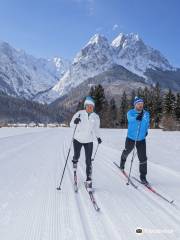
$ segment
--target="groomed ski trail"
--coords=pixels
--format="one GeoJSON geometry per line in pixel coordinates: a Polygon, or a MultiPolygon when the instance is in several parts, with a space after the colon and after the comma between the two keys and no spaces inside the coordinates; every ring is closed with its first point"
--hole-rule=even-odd
{"type": "MultiPolygon", "coordinates": [[[[82,150],[77,172],[79,191],[75,194],[73,186],[73,178],[72,163],[73,149],[72,149],[63,182],[61,191],[56,190],[60,179],[69,145],[72,135],[72,131],[68,128],[55,128],[53,129],[34,129],[26,133],[26,129],[20,130],[16,129],[14,134],[13,129],[7,133],[3,129],[3,139],[0,138],[1,143],[0,148],[1,153],[0,158],[0,235],[3,240],[83,240],[125,240],[130,239],[139,240],[140,238],[144,240],[164,240],[168,239],[175,240],[180,240],[180,232],[179,228],[180,222],[180,200],[179,196],[180,168],[173,169],[168,167],[168,161],[164,167],[163,161],[154,160],[154,156],[151,152],[151,158],[149,159],[148,178],[153,187],[167,196],[175,199],[176,206],[171,206],[159,199],[140,185],[137,190],[130,186],[126,186],[126,180],[120,174],[113,164],[113,161],[119,161],[121,152],[119,151],[117,146],[123,148],[124,139],[120,133],[125,131],[117,130],[101,130],[103,142],[100,146],[93,165],[93,185],[95,189],[95,197],[100,208],[100,212],[95,211],[90,201],[89,196],[84,187],[85,175],[85,163],[84,150],[82,150]],[[163,231],[159,233],[145,233],[140,236],[135,233],[136,228],[140,228],[144,229],[157,230],[163,231]],[[163,230],[169,230],[171,233],[164,233],[163,230]],[[118,137],[115,143],[115,136],[120,136],[120,142],[118,137]]],[[[136,158],[133,167],[132,175],[138,177],[138,161],[136,158]]],[[[150,151],[156,148],[156,143],[150,142],[150,151]]],[[[161,144],[166,145],[166,138],[164,137],[161,144]]],[[[153,131],[159,140],[159,132],[153,131]]],[[[126,165],[126,170],[129,170],[129,166],[130,160],[126,165]]],[[[176,138],[178,137],[177,133],[174,133],[176,138]]],[[[163,154],[161,148],[159,154],[163,154]]]]}

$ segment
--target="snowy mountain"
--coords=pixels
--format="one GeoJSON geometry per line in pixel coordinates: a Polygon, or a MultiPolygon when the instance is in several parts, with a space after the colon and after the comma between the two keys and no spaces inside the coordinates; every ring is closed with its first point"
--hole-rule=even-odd
{"type": "Polygon", "coordinates": [[[114,64],[112,58],[113,52],[111,47],[109,44],[107,39],[103,36],[96,34],[90,40],[81,51],[77,54],[72,63],[69,69],[54,87],[49,91],[38,96],[37,96],[36,100],[43,102],[51,102],[61,96],[69,92],[71,89],[76,87],[88,78],[93,77],[105,71],[114,64]]]}
{"type": "Polygon", "coordinates": [[[134,73],[138,75],[143,76],[147,69],[155,69],[157,68],[165,71],[166,70],[173,70],[173,68],[168,61],[159,51],[152,48],[146,45],[138,35],[139,34],[126,34],[120,33],[119,36],[112,41],[111,45],[114,50],[115,56],[115,61],[118,65],[122,65],[123,66],[134,73]]]}
{"type": "Polygon", "coordinates": [[[51,104],[52,107],[58,109],[64,109],[62,108],[68,109],[74,112],[77,107],[78,103],[86,96],[89,94],[91,87],[100,84],[103,86],[107,99],[111,99],[112,97],[117,101],[115,102],[119,103],[122,96],[124,90],[127,94],[131,94],[132,91],[137,89],[140,87],[145,88],[143,87],[148,87],[148,84],[144,82],[144,78],[137,75],[128,70],[122,66],[118,65],[116,65],[93,78],[89,78],[81,83],[76,87],[75,88],[70,90],[67,94],[62,97],[59,98],[53,102],[51,104]]]}
{"type": "MultiPolygon", "coordinates": [[[[76,55],[71,64],[63,59],[56,57],[52,59],[39,59],[27,54],[23,51],[12,48],[8,43],[0,42],[0,90],[14,96],[18,96],[44,103],[50,103],[61,97],[73,92],[77,87],[84,83],[89,79],[95,78],[94,82],[99,83],[97,80],[103,77],[108,80],[103,82],[104,86],[110,83],[111,90],[116,91],[114,85],[122,86],[131,88],[135,85],[139,86],[139,84],[133,83],[131,80],[135,81],[140,77],[143,78],[143,82],[148,85],[157,83],[158,81],[163,88],[171,88],[176,91],[180,91],[180,70],[174,68],[160,52],[146,45],[140,37],[136,34],[126,34],[120,33],[110,44],[107,38],[96,33],[81,50],[76,55]],[[129,75],[126,70],[138,76],[136,77],[129,78],[129,75]],[[118,67],[122,67],[121,72],[124,77],[123,78],[117,73],[119,72],[118,67]],[[105,74],[110,72],[111,74],[106,77],[105,74]],[[129,83],[130,79],[131,85],[130,87],[129,83]]],[[[140,81],[142,85],[142,79],[140,81]]]]}
{"type": "Polygon", "coordinates": [[[0,90],[8,94],[15,96],[19,96],[24,98],[31,99],[40,92],[43,92],[53,87],[57,82],[59,78],[61,78],[67,69],[68,65],[67,61],[65,61],[60,58],[56,58],[47,60],[42,58],[38,59],[32,56],[25,53],[24,51],[15,49],[5,42],[0,42],[0,90]]]}
{"type": "Polygon", "coordinates": [[[70,62],[67,60],[63,59],[59,57],[54,57],[54,58],[47,60],[52,63],[53,63],[53,66],[55,66],[56,71],[58,74],[59,75],[62,77],[68,69],[69,67],[70,62]]]}
{"type": "Polygon", "coordinates": [[[111,66],[113,65],[112,55],[113,53],[111,48],[109,45],[108,40],[104,37],[96,34],[96,35],[92,37],[85,47],[80,51],[74,59],[74,60],[71,67],[68,71],[61,79],[58,84],[54,86],[53,90],[59,92],[60,96],[68,92],[70,88],[74,88],[85,80],[90,77],[93,77],[106,70],[111,66]]]}
{"type": "MultiPolygon", "coordinates": [[[[152,76],[156,71],[163,71],[161,72],[170,71],[170,72],[177,71],[171,65],[168,61],[159,51],[147,46],[137,34],[126,34],[120,33],[118,37],[113,40],[110,45],[108,41],[105,37],[98,34],[94,35],[81,51],[78,53],[74,59],[70,68],[53,88],[49,91],[42,95],[38,96],[37,100],[42,101],[46,101],[51,102],[59,97],[61,97],[68,93],[85,81],[90,78],[96,77],[104,72],[111,69],[115,66],[122,66],[139,77],[143,77],[145,83],[150,84],[154,83],[152,76]],[[149,69],[153,71],[150,75],[149,73],[149,69]]],[[[163,79],[159,79],[155,78],[159,81],[163,81],[163,79]]],[[[163,83],[162,85],[166,87],[166,84],[163,83]]],[[[169,82],[168,86],[172,84],[169,82]]],[[[178,83],[179,88],[180,87],[180,83],[178,83]]]]}

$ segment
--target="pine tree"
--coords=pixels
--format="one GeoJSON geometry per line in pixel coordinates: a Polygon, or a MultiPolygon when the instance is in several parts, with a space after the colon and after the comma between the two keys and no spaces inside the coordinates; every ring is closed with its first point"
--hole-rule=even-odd
{"type": "Polygon", "coordinates": [[[172,92],[170,88],[167,94],[165,94],[163,104],[163,109],[164,113],[168,115],[172,115],[174,114],[175,106],[175,99],[176,101],[175,96],[172,92]]]}
{"type": "Polygon", "coordinates": [[[105,93],[104,94],[104,89],[101,85],[97,85],[99,86],[92,87],[90,91],[90,96],[92,96],[95,101],[96,106],[95,107],[95,111],[99,114],[101,114],[103,110],[104,106],[106,102],[105,93]]]}
{"type": "Polygon", "coordinates": [[[162,112],[163,108],[162,103],[163,105],[163,100],[160,87],[159,83],[157,83],[154,89],[152,97],[153,107],[152,117],[154,121],[154,126],[155,128],[159,128],[159,124],[162,117],[162,112]]]}
{"type": "Polygon", "coordinates": [[[152,88],[150,89],[146,87],[145,87],[143,91],[142,89],[141,96],[144,101],[144,108],[149,112],[150,112],[151,117],[153,114],[153,100],[152,102],[153,98],[153,92],[152,88]]]}
{"type": "Polygon", "coordinates": [[[137,91],[137,96],[144,99],[144,91],[140,86],[137,91]]]}
{"type": "Polygon", "coordinates": [[[126,92],[124,91],[122,96],[121,99],[120,110],[120,114],[119,112],[120,117],[119,122],[120,120],[120,126],[124,128],[127,127],[127,112],[129,107],[129,103],[128,101],[126,92]]]}
{"type": "Polygon", "coordinates": [[[117,125],[117,109],[116,104],[114,99],[113,97],[110,101],[109,106],[109,113],[110,123],[110,127],[115,128],[113,127],[117,127],[118,123],[117,125]]]}
{"type": "Polygon", "coordinates": [[[102,127],[106,127],[108,119],[107,118],[108,105],[107,102],[104,91],[104,87],[103,89],[102,85],[98,85],[94,87],[91,87],[89,95],[92,96],[95,101],[95,111],[98,115],[99,114],[101,121],[101,125],[102,127]]]}
{"type": "Polygon", "coordinates": [[[137,94],[136,94],[135,90],[132,90],[131,94],[129,107],[132,108],[130,107],[134,106],[134,100],[137,94]]]}
{"type": "Polygon", "coordinates": [[[180,122],[180,94],[179,92],[176,96],[175,109],[175,115],[178,121],[180,122]]]}
{"type": "Polygon", "coordinates": [[[162,124],[164,129],[167,130],[176,130],[177,124],[175,117],[175,96],[172,92],[170,88],[168,92],[168,93],[165,94],[163,104],[163,113],[162,124]]]}
{"type": "Polygon", "coordinates": [[[150,92],[148,88],[146,86],[143,91],[141,93],[141,97],[143,98],[144,102],[147,107],[149,106],[150,98],[150,92]]]}

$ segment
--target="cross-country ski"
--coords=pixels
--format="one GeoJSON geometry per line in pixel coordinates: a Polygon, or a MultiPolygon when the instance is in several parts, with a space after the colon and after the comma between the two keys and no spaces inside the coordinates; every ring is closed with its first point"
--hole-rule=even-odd
{"type": "Polygon", "coordinates": [[[118,167],[118,164],[115,162],[112,163],[120,170],[120,171],[125,178],[126,182],[127,180],[126,185],[127,185],[128,180],[129,180],[129,182],[133,187],[137,189],[138,187],[131,179],[128,179],[128,174],[127,173],[126,171],[121,169],[119,165],[118,167]]]}
{"type": "Polygon", "coordinates": [[[94,191],[93,190],[89,190],[86,181],[84,184],[87,192],[89,195],[89,196],[94,208],[95,208],[96,211],[100,211],[100,209],[97,203],[94,195],[94,191]]]}
{"type": "Polygon", "coordinates": [[[135,177],[133,176],[132,178],[136,181],[140,183],[146,187],[144,188],[146,188],[156,195],[157,196],[169,203],[171,204],[174,203],[174,200],[170,200],[168,199],[156,190],[149,184],[145,184],[135,177]]]}

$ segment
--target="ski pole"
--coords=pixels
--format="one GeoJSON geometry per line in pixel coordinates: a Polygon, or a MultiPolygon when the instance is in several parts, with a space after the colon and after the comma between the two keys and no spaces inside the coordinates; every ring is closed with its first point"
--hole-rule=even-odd
{"type": "Polygon", "coordinates": [[[71,148],[74,138],[75,133],[77,128],[77,123],[76,126],[74,129],[73,135],[69,149],[66,159],[66,160],[63,171],[60,182],[59,187],[57,187],[57,190],[61,190],[61,186],[63,179],[64,175],[68,160],[71,149],[71,148]]]}
{"type": "Polygon", "coordinates": [[[139,136],[141,124],[141,121],[138,126],[137,135],[134,146],[133,153],[131,161],[129,173],[128,178],[128,182],[125,184],[129,185],[131,173],[133,162],[136,154],[135,151],[136,144],[139,136]]]}
{"type": "Polygon", "coordinates": [[[99,147],[99,143],[98,143],[94,156],[92,159],[93,162],[94,160],[96,155],[99,147]]]}

